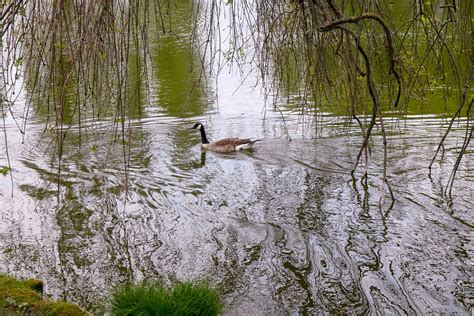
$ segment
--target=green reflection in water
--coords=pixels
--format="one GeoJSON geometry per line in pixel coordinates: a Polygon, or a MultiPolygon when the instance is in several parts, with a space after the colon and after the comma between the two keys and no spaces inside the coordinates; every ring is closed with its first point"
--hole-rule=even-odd
{"type": "Polygon", "coordinates": [[[169,23],[169,28],[172,32],[167,32],[152,43],[153,47],[151,56],[153,69],[156,80],[156,93],[157,105],[162,108],[165,113],[170,116],[184,118],[198,115],[202,115],[207,108],[208,103],[207,96],[205,92],[206,87],[201,76],[201,63],[197,52],[190,43],[190,34],[192,30],[192,23],[194,23],[191,13],[192,1],[186,0],[174,1],[168,13],[169,23]]]}
{"type": "Polygon", "coordinates": [[[143,107],[144,107],[145,96],[144,85],[143,61],[140,54],[133,53],[129,55],[128,70],[127,98],[128,116],[131,118],[144,118],[146,114],[143,107]]]}
{"type": "MultiPolygon", "coordinates": [[[[396,82],[389,74],[388,58],[382,28],[376,22],[361,22],[359,28],[351,25],[350,29],[359,31],[360,42],[370,60],[372,76],[376,83],[381,108],[383,116],[392,116],[394,110],[411,115],[435,114],[440,115],[456,113],[460,100],[460,93],[469,76],[470,56],[466,51],[470,49],[458,28],[466,28],[469,22],[461,20],[468,15],[462,5],[457,12],[450,11],[440,3],[420,3],[425,15],[420,18],[418,4],[408,1],[399,1],[396,6],[391,2],[378,5],[367,3],[367,12],[387,12],[384,18],[394,32],[393,39],[399,71],[403,79],[402,98],[398,110],[392,107],[396,93],[396,82]],[[443,40],[447,45],[440,45],[443,40]]],[[[276,84],[288,109],[295,110],[311,109],[313,103],[319,110],[343,117],[350,112],[351,95],[350,84],[353,88],[356,114],[370,114],[372,110],[372,102],[367,87],[366,78],[354,70],[348,71],[348,60],[355,59],[361,69],[365,71],[364,61],[353,46],[352,56],[341,53],[340,46],[349,43],[354,45],[352,40],[331,42],[329,33],[310,35],[317,38],[314,44],[309,45],[302,32],[295,31],[295,35],[291,37],[290,44],[276,42],[269,48],[272,64],[276,65],[274,73],[276,84]],[[316,101],[312,95],[317,95],[316,101]]],[[[342,11],[346,17],[361,15],[361,8],[348,4],[342,11]]],[[[296,15],[288,15],[288,23],[298,25],[296,15]]],[[[464,34],[470,33],[464,29],[464,34]]]]}

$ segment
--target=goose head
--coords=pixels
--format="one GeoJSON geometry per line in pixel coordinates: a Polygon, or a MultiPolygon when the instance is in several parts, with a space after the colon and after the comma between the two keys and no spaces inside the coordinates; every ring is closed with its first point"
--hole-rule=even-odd
{"type": "Polygon", "coordinates": [[[198,123],[195,123],[191,129],[199,129],[199,130],[201,134],[201,140],[203,145],[208,144],[209,142],[207,139],[204,127],[201,123],[197,122],[198,123]]]}
{"type": "Polygon", "coordinates": [[[203,125],[200,123],[198,122],[194,124],[192,128],[191,126],[191,129],[198,129],[199,128],[200,129],[203,125]]]}

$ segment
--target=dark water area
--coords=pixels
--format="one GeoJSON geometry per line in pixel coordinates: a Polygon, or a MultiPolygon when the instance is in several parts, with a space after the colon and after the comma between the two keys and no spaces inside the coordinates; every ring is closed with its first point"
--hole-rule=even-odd
{"type": "MultiPolygon", "coordinates": [[[[358,124],[335,114],[302,115],[290,106],[278,104],[283,111],[274,110],[261,93],[258,80],[251,76],[242,83],[239,70],[228,65],[222,68],[218,79],[201,89],[191,89],[197,77],[190,74],[189,47],[173,34],[151,47],[154,80],[149,82],[151,99],[138,98],[129,121],[126,142],[121,138],[119,121],[111,115],[93,119],[89,117],[69,128],[64,143],[60,177],[58,171],[56,128],[47,127],[45,115],[33,106],[25,135],[20,133],[14,115],[26,111],[28,97],[20,79],[13,112],[4,117],[13,177],[0,175],[0,272],[19,277],[33,277],[45,280],[45,295],[78,303],[93,312],[116,286],[131,281],[162,280],[167,284],[179,281],[205,279],[218,286],[222,294],[226,315],[403,314],[447,314],[470,315],[474,302],[474,218],[473,213],[474,163],[472,145],[461,162],[454,185],[452,199],[445,194],[447,182],[465,134],[465,118],[460,118],[445,141],[443,158],[437,160],[429,177],[428,166],[447,125],[447,120],[437,112],[432,115],[426,108],[403,118],[385,117],[389,149],[388,174],[395,200],[393,204],[382,180],[383,149],[380,129],[374,130],[372,153],[366,186],[361,180],[364,170],[362,163],[352,177],[351,172],[362,138],[358,124]],[[261,138],[252,151],[224,154],[202,151],[198,132],[189,128],[197,121],[204,123],[211,141],[230,136],[261,138]]],[[[6,144],[2,138],[0,149],[3,154],[6,144]]],[[[1,155],[0,167],[8,163],[1,155]]]]}

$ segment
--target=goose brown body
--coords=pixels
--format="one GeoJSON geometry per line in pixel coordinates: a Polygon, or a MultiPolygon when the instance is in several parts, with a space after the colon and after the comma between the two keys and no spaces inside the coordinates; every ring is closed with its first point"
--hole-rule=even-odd
{"type": "Polygon", "coordinates": [[[212,150],[216,152],[223,153],[233,152],[239,150],[238,147],[239,146],[245,145],[251,143],[251,139],[228,138],[227,138],[214,142],[212,142],[208,144],[203,144],[203,146],[207,149],[212,150]]]}
{"type": "Polygon", "coordinates": [[[207,149],[215,152],[222,153],[228,153],[233,152],[244,149],[248,149],[252,148],[253,144],[260,139],[255,140],[249,139],[231,138],[227,138],[223,139],[213,142],[209,142],[206,136],[204,127],[201,123],[197,123],[191,128],[195,129],[199,129],[201,133],[202,146],[207,149]]]}

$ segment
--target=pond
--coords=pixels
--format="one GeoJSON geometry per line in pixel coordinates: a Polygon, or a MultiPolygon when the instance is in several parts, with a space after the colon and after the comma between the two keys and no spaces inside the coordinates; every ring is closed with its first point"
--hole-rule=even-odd
{"type": "MultiPolygon", "coordinates": [[[[473,202],[474,162],[471,152],[464,158],[458,171],[451,200],[443,193],[466,129],[462,117],[446,140],[444,158],[435,163],[432,175],[428,176],[428,165],[448,122],[441,115],[417,111],[403,120],[387,117],[389,152],[389,178],[395,200],[392,206],[389,196],[381,188],[383,153],[380,131],[374,133],[367,185],[362,182],[363,165],[351,177],[351,171],[362,139],[358,125],[343,117],[323,112],[315,120],[279,103],[282,112],[271,110],[255,76],[243,82],[238,70],[225,64],[218,79],[202,89],[191,89],[196,78],[189,74],[189,47],[171,35],[151,48],[154,81],[150,83],[151,99],[139,98],[130,121],[130,142],[117,139],[116,127],[119,122],[112,116],[90,118],[70,127],[64,140],[61,175],[58,179],[54,129],[48,128],[44,112],[32,109],[26,134],[21,134],[10,113],[4,117],[13,179],[0,175],[0,271],[19,277],[34,277],[44,280],[46,295],[75,302],[91,310],[97,308],[115,285],[130,281],[161,279],[166,282],[206,279],[221,288],[226,314],[252,315],[309,314],[327,313],[342,314],[381,314],[468,313],[473,303],[473,202]],[[194,122],[203,122],[211,140],[232,136],[261,138],[252,151],[224,154],[202,151],[198,132],[190,129],[194,122]],[[124,144],[130,149],[124,164],[124,144]]],[[[19,82],[14,110],[20,113],[27,108],[28,93],[19,82]]]]}

